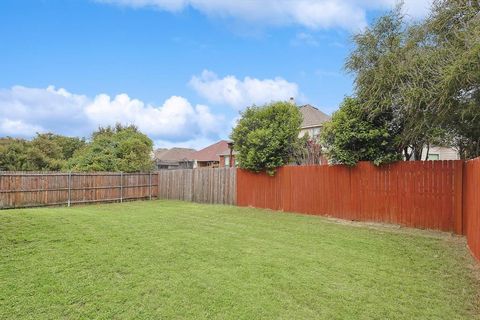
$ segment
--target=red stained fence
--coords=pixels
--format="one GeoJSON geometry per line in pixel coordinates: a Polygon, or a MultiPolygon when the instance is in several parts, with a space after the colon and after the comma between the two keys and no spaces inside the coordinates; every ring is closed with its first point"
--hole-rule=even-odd
{"type": "Polygon", "coordinates": [[[403,162],[377,167],[367,162],[363,162],[352,168],[344,166],[288,166],[280,168],[274,177],[241,170],[237,173],[237,205],[242,206],[249,206],[318,215],[325,215],[343,219],[399,224],[404,226],[442,230],[463,234],[462,207],[462,181],[463,161],[417,161],[415,162],[403,162]]]}
{"type": "Polygon", "coordinates": [[[480,260],[480,158],[476,158],[476,159],[465,162],[464,169],[464,184],[463,188],[464,192],[463,197],[464,232],[467,237],[468,246],[476,258],[480,260]]]}

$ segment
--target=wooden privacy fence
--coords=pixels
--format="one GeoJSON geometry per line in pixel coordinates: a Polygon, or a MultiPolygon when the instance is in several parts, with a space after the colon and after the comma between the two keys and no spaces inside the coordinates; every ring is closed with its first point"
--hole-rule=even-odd
{"type": "Polygon", "coordinates": [[[398,224],[406,226],[451,231],[462,234],[462,173],[463,161],[417,161],[415,162],[399,162],[385,166],[377,167],[370,163],[362,162],[352,168],[344,166],[288,166],[280,168],[274,177],[239,170],[237,178],[237,205],[242,206],[250,206],[261,208],[330,216],[344,219],[398,224]]]}
{"type": "Polygon", "coordinates": [[[467,238],[468,245],[474,256],[480,260],[480,158],[479,158],[465,162],[463,180],[464,184],[463,189],[463,202],[464,224],[464,233],[467,238]]]}
{"type": "Polygon", "coordinates": [[[168,170],[151,173],[70,173],[48,172],[0,172],[0,209],[55,205],[65,205],[85,203],[121,201],[136,199],[150,199],[154,198],[171,199],[208,203],[228,204],[232,205],[236,203],[236,168],[204,168],[191,170],[168,170]]]}
{"type": "Polygon", "coordinates": [[[475,256],[480,260],[480,158],[468,161],[431,161],[401,162],[379,167],[363,161],[355,167],[319,165],[311,166],[288,166],[279,168],[274,177],[231,168],[206,168],[190,170],[168,170],[151,173],[69,173],[47,172],[0,172],[0,209],[52,205],[67,205],[81,203],[102,202],[157,198],[244,206],[330,216],[344,219],[398,224],[413,227],[448,231],[466,235],[469,246],[475,256]]]}
{"type": "Polygon", "coordinates": [[[66,205],[84,203],[120,201],[135,199],[150,199],[158,194],[158,175],[154,173],[75,173],[41,172],[36,173],[28,172],[0,172],[0,208],[12,208],[54,205],[66,205]]]}
{"type": "Polygon", "coordinates": [[[172,199],[205,203],[227,204],[232,205],[236,204],[236,174],[237,170],[234,168],[201,168],[197,169],[167,170],[159,171],[159,193],[158,195],[160,199],[172,199]]]}

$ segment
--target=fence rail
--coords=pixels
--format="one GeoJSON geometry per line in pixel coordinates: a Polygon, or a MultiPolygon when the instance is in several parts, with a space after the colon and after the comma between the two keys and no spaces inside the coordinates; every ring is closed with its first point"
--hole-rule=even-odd
{"type": "Polygon", "coordinates": [[[154,173],[70,173],[48,172],[0,172],[0,209],[43,206],[52,205],[65,205],[102,202],[109,202],[139,199],[151,199],[158,195],[158,174],[154,173]]]}
{"type": "Polygon", "coordinates": [[[165,199],[174,199],[206,203],[215,203],[232,205],[236,203],[236,168],[206,168],[204,169],[167,170],[150,173],[70,173],[48,172],[0,172],[0,209],[43,206],[52,205],[66,205],[103,202],[123,202],[124,200],[160,198],[165,199]]]}
{"type": "Polygon", "coordinates": [[[399,162],[394,164],[378,167],[364,161],[352,168],[344,166],[305,166],[299,167],[289,166],[280,168],[274,177],[239,170],[237,180],[237,201],[238,205],[336,217],[344,219],[398,224],[413,227],[452,231],[462,235],[462,171],[463,161],[418,161],[414,162],[399,162]]]}

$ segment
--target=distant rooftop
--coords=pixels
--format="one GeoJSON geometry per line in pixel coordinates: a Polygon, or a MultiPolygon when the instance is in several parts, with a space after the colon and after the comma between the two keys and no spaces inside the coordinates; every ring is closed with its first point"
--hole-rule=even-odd
{"type": "Polygon", "coordinates": [[[191,159],[191,155],[196,152],[196,150],[187,148],[180,148],[176,147],[169,149],[161,148],[154,151],[154,158],[155,160],[164,161],[177,161],[191,159]]]}
{"type": "Polygon", "coordinates": [[[313,127],[320,126],[325,122],[330,120],[332,118],[315,107],[309,104],[305,105],[299,107],[299,111],[301,112],[303,119],[301,126],[303,128],[313,127]]]}
{"type": "Polygon", "coordinates": [[[220,140],[220,141],[205,148],[196,152],[191,155],[191,159],[199,161],[219,161],[219,154],[223,152],[228,149],[228,141],[224,140],[220,140]]]}

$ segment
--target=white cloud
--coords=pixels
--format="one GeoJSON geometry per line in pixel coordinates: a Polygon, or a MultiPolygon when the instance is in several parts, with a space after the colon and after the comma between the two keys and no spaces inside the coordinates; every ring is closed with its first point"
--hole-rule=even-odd
{"type": "Polygon", "coordinates": [[[202,149],[216,142],[218,142],[218,139],[215,139],[203,137],[197,137],[199,138],[194,138],[184,141],[177,142],[165,140],[154,140],[155,147],[158,148],[171,148],[175,147],[188,148],[192,148],[198,150],[202,149]]]}
{"type": "Polygon", "coordinates": [[[136,125],[154,140],[175,142],[189,141],[193,139],[216,139],[227,130],[223,116],[213,114],[207,106],[201,105],[192,106],[187,99],[177,96],[173,96],[168,99],[160,106],[147,104],[140,100],[131,98],[126,94],[120,94],[114,97],[104,94],[100,94],[93,98],[68,92],[64,89],[57,89],[50,87],[44,89],[16,86],[9,89],[0,89],[0,136],[8,135],[13,136],[30,137],[36,133],[50,131],[68,135],[87,136],[99,126],[113,125],[117,122],[136,125]]]}
{"type": "Polygon", "coordinates": [[[303,32],[299,32],[291,42],[292,45],[297,46],[303,45],[303,44],[314,47],[318,47],[320,44],[316,37],[315,38],[312,34],[303,32]]]}
{"type": "Polygon", "coordinates": [[[13,120],[6,118],[0,120],[0,132],[7,136],[16,136],[20,133],[21,136],[31,136],[38,132],[39,133],[46,132],[46,130],[40,126],[35,125],[31,124],[28,124],[21,120],[13,120]]]}
{"type": "Polygon", "coordinates": [[[272,79],[265,79],[261,80],[256,78],[246,77],[242,80],[230,75],[220,79],[216,74],[205,69],[200,76],[193,76],[189,84],[194,88],[199,95],[207,99],[210,103],[219,104],[225,104],[235,108],[240,109],[254,104],[259,105],[273,101],[283,100],[287,100],[291,97],[295,97],[299,96],[298,85],[279,77],[272,79]]]}
{"type": "MultiPolygon", "coordinates": [[[[367,22],[366,16],[368,10],[382,10],[391,8],[399,1],[395,0],[240,0],[236,1],[222,0],[96,0],[101,2],[134,7],[149,7],[172,12],[177,12],[190,7],[210,16],[215,16],[224,18],[231,17],[245,21],[271,25],[283,25],[296,24],[313,29],[340,28],[348,30],[357,30],[366,26],[367,22]]],[[[405,0],[405,9],[410,15],[416,18],[424,16],[427,12],[432,0],[405,0]]]]}
{"type": "MultiPolygon", "coordinates": [[[[405,13],[410,17],[414,19],[425,17],[428,13],[431,6],[434,0],[403,0],[405,13]]],[[[383,3],[387,8],[391,8],[395,6],[398,2],[398,0],[380,0],[379,2],[383,3]]]]}

